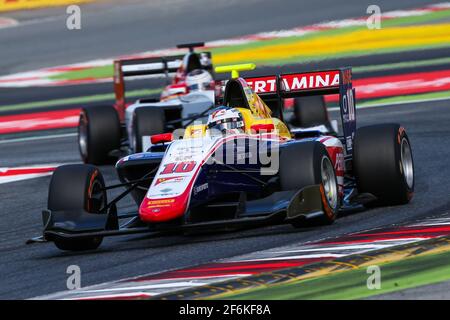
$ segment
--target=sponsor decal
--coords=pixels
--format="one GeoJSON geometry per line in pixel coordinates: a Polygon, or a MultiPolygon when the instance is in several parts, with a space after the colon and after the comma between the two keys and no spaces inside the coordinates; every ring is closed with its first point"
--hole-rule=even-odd
{"type": "Polygon", "coordinates": [[[175,201],[175,199],[160,199],[156,200],[149,200],[147,203],[148,208],[163,207],[170,207],[175,201]]]}
{"type": "Polygon", "coordinates": [[[345,139],[346,143],[345,147],[346,147],[347,154],[352,154],[353,149],[352,145],[356,129],[355,112],[355,92],[352,86],[352,74],[350,68],[346,68],[341,71],[342,83],[339,89],[339,102],[341,111],[341,115],[343,127],[343,132],[345,139]]]}
{"type": "MultiPolygon", "coordinates": [[[[335,88],[339,87],[339,70],[330,70],[332,71],[312,72],[296,74],[281,75],[280,79],[282,86],[282,90],[286,92],[304,90],[335,88]]],[[[250,78],[246,79],[247,83],[255,93],[273,93],[277,91],[276,76],[266,77],[250,78]]]]}
{"type": "Polygon", "coordinates": [[[174,156],[173,159],[174,161],[182,163],[181,162],[191,161],[194,157],[196,155],[192,154],[184,154],[186,155],[182,155],[174,156]]]}
{"type": "Polygon", "coordinates": [[[267,107],[260,97],[255,93],[252,87],[251,88],[245,79],[239,78],[238,80],[241,84],[245,94],[249,106],[253,113],[263,118],[269,118],[271,114],[271,110],[267,107]]]}
{"type": "Polygon", "coordinates": [[[341,152],[340,152],[336,154],[336,161],[335,168],[337,172],[343,172],[345,171],[344,164],[344,154],[341,152]]]}
{"type": "Polygon", "coordinates": [[[127,159],[125,161],[139,160],[146,159],[156,159],[161,158],[161,153],[157,152],[147,152],[145,153],[133,154],[123,159],[127,159]]]}
{"type": "Polygon", "coordinates": [[[172,177],[158,178],[156,181],[155,186],[159,185],[160,184],[168,183],[168,182],[172,183],[176,183],[180,182],[184,180],[184,177],[178,176],[174,176],[176,177],[172,177]]]}
{"type": "Polygon", "coordinates": [[[194,195],[198,195],[197,194],[208,189],[208,183],[205,183],[199,186],[194,188],[194,195]]]}
{"type": "Polygon", "coordinates": [[[203,129],[201,128],[192,128],[191,131],[191,136],[201,136],[203,133],[203,129]]]}
{"type": "Polygon", "coordinates": [[[276,76],[272,76],[268,77],[252,78],[246,79],[247,83],[252,89],[255,93],[260,93],[275,92],[276,90],[276,76]]]}
{"type": "Polygon", "coordinates": [[[213,120],[217,118],[218,117],[225,115],[226,111],[226,109],[220,109],[222,110],[217,110],[212,113],[211,116],[211,117],[213,120]]]}
{"type": "Polygon", "coordinates": [[[160,175],[176,173],[187,173],[192,171],[195,167],[197,163],[194,161],[187,161],[189,162],[169,163],[165,165],[164,164],[164,169],[160,174],[160,175]]]}
{"type": "Polygon", "coordinates": [[[283,75],[281,77],[284,92],[285,91],[293,91],[302,90],[319,89],[337,87],[339,86],[339,70],[334,70],[332,71],[318,72],[301,74],[283,75]]]}
{"type": "Polygon", "coordinates": [[[346,144],[347,150],[352,150],[352,146],[353,138],[351,136],[347,136],[349,137],[346,137],[346,144]]]}

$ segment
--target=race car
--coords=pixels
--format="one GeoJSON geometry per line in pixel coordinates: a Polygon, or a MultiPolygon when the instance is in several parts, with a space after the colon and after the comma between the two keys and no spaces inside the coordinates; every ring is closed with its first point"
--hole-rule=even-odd
{"type": "Polygon", "coordinates": [[[194,123],[184,130],[153,135],[148,152],[133,154],[120,159],[115,166],[121,183],[106,187],[100,169],[88,164],[65,165],[57,168],[50,183],[47,209],[42,212],[44,225],[42,241],[52,241],[59,249],[79,251],[98,248],[105,236],[155,232],[213,231],[217,228],[234,228],[287,223],[299,228],[306,223],[332,224],[339,213],[371,206],[406,204],[412,199],[414,188],[414,167],[411,146],[405,129],[399,124],[376,124],[356,129],[355,91],[352,87],[352,75],[351,68],[246,78],[239,77],[239,71],[255,69],[253,64],[216,67],[216,72],[232,72],[232,76],[226,85],[222,104],[209,111],[207,123],[194,123]],[[277,111],[274,101],[301,96],[339,94],[342,134],[324,134],[322,130],[289,130],[283,119],[283,114],[277,111]],[[133,197],[136,207],[135,211],[118,213],[117,203],[129,193],[133,197]],[[124,191],[109,202],[107,190],[125,186],[124,191]]]}
{"type": "Polygon", "coordinates": [[[170,132],[177,128],[185,126],[206,114],[208,110],[214,106],[215,98],[215,84],[212,73],[211,54],[207,52],[193,52],[195,47],[203,46],[203,43],[180,44],[177,48],[188,48],[189,52],[183,56],[174,56],[118,60],[114,62],[114,87],[116,102],[114,106],[94,106],[82,108],[78,128],[78,141],[80,154],[84,162],[97,165],[113,163],[122,156],[130,153],[143,151],[142,142],[143,137],[163,132],[170,132]],[[168,76],[175,71],[175,75],[170,84],[166,86],[158,98],[148,98],[140,99],[131,104],[127,103],[125,93],[125,79],[162,75],[168,76]]]}

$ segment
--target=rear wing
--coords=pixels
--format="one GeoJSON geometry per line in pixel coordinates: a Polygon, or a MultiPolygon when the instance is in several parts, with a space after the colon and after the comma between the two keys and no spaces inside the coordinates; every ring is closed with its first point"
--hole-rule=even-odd
{"type": "MultiPolygon", "coordinates": [[[[183,63],[188,64],[194,60],[198,61],[200,58],[200,63],[206,68],[210,68],[206,64],[211,61],[211,53],[209,52],[195,53],[190,51],[187,55],[179,55],[162,57],[144,58],[118,60],[114,61],[114,89],[116,101],[116,107],[122,120],[126,102],[126,79],[140,77],[145,77],[159,75],[169,77],[169,74],[177,72],[183,63]],[[192,55],[199,55],[199,59],[191,59],[192,55]]],[[[181,46],[183,47],[192,48],[187,45],[181,46]]]]}
{"type": "Polygon", "coordinates": [[[350,67],[337,69],[300,73],[296,73],[256,77],[250,77],[245,79],[249,86],[263,99],[278,99],[291,98],[309,95],[316,95],[339,94],[339,102],[345,146],[347,154],[351,155],[353,148],[353,141],[356,129],[355,98],[355,91],[352,86],[352,71],[350,67]]]}
{"type": "Polygon", "coordinates": [[[142,77],[154,75],[163,75],[168,76],[169,73],[176,72],[182,64],[184,55],[177,55],[179,56],[165,57],[145,58],[118,60],[114,61],[114,88],[116,103],[116,108],[119,113],[119,117],[123,120],[124,113],[126,102],[125,91],[126,93],[126,85],[125,83],[127,78],[136,77],[142,77]]]}

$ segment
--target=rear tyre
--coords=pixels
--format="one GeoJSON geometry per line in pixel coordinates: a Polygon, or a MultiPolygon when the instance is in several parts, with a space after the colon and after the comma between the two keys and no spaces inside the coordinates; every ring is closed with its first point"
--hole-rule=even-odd
{"type": "Polygon", "coordinates": [[[94,106],[96,107],[83,108],[80,114],[80,117],[78,129],[78,138],[80,155],[85,163],[100,165],[112,163],[115,159],[109,155],[111,151],[119,149],[121,141],[121,127],[119,118],[116,110],[110,106],[94,106]]]}
{"type": "MultiPolygon", "coordinates": [[[[336,218],[340,203],[336,176],[333,164],[324,145],[316,141],[310,141],[301,143],[294,144],[282,150],[280,156],[280,186],[282,191],[291,190],[299,190],[307,186],[320,184],[322,196],[322,207],[324,215],[314,221],[319,224],[332,224],[336,218]]],[[[292,226],[297,227],[304,226],[304,220],[299,219],[292,221],[292,226]]]]}
{"type": "Polygon", "coordinates": [[[298,127],[305,128],[323,125],[330,127],[329,117],[325,101],[323,96],[307,96],[305,97],[295,98],[293,107],[294,111],[294,115],[292,120],[292,124],[298,127]]]}
{"type": "Polygon", "coordinates": [[[381,124],[358,128],[356,132],[353,149],[354,156],[353,163],[359,193],[371,193],[378,199],[370,205],[398,205],[407,203],[412,199],[414,188],[414,167],[412,153],[409,140],[405,130],[398,124],[381,124]]]}
{"type": "Polygon", "coordinates": [[[164,133],[165,125],[165,117],[164,110],[160,108],[138,108],[134,111],[133,120],[133,124],[131,141],[130,145],[132,146],[135,153],[146,151],[147,150],[143,150],[142,139],[145,136],[149,136],[157,134],[164,133]]]}
{"type": "MultiPolygon", "coordinates": [[[[104,181],[101,173],[95,166],[89,165],[78,164],[74,165],[66,165],[58,167],[53,174],[50,184],[48,198],[48,209],[51,211],[61,211],[77,209],[82,209],[92,214],[100,214],[100,210],[107,204],[107,198],[104,181]]],[[[70,239],[55,238],[54,243],[60,250],[76,251],[96,249],[101,243],[104,237],[90,237],[79,239],[70,239]]]]}

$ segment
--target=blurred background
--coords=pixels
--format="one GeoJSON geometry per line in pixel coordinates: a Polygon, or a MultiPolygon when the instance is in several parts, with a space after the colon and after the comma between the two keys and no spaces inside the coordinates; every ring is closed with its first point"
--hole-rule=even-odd
{"type": "MultiPolygon", "coordinates": [[[[35,1],[1,1],[0,18],[0,115],[67,109],[87,103],[112,103],[112,59],[119,57],[156,56],[186,52],[173,50],[178,43],[205,41],[207,50],[213,52],[213,64],[218,65],[234,63],[255,62],[259,68],[253,73],[260,74],[352,66],[356,82],[358,102],[363,104],[366,99],[399,100],[399,96],[425,94],[433,97],[447,95],[449,84],[438,79],[447,79],[450,53],[450,4],[421,0],[399,1],[346,1],[338,3],[334,1],[266,1],[262,0],[234,1],[181,0],[123,1],[35,1]],[[79,29],[70,30],[67,26],[73,13],[68,7],[72,3],[80,6],[79,29]],[[44,8],[17,10],[12,9],[31,7],[30,3],[44,8]],[[379,10],[381,20],[377,22],[374,14],[379,10]],[[417,78],[420,71],[427,71],[417,78]]],[[[162,81],[134,81],[129,86],[131,98],[157,93],[162,81]]],[[[0,133],[16,133],[16,123],[8,125],[0,117],[0,133]]],[[[65,124],[52,123],[51,128],[65,127],[69,125],[64,116],[76,114],[65,112],[58,119],[65,124]]],[[[27,121],[27,131],[41,128],[27,121]]]]}

